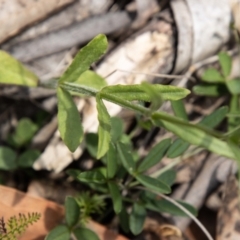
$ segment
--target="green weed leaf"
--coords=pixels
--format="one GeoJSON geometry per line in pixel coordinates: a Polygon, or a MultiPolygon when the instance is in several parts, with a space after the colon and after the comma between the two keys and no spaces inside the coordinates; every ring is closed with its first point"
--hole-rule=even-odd
{"type": "Polygon", "coordinates": [[[171,105],[175,115],[176,116],[182,119],[187,120],[188,120],[188,118],[184,104],[182,100],[178,100],[176,101],[171,101],[171,105]]]}
{"type": "Polygon", "coordinates": [[[118,141],[122,135],[124,130],[123,128],[124,128],[122,119],[121,119],[117,117],[112,117],[111,120],[111,141],[114,142],[118,141]]]}
{"type": "Polygon", "coordinates": [[[26,118],[22,118],[18,123],[18,124],[14,133],[9,137],[8,142],[15,147],[20,147],[26,144],[31,140],[38,129],[38,126],[31,121],[30,119],[26,118]]]}
{"type": "Polygon", "coordinates": [[[206,82],[213,83],[224,83],[224,79],[218,71],[214,68],[210,68],[208,69],[203,73],[202,80],[206,82]]]}
{"type": "Polygon", "coordinates": [[[110,179],[114,177],[118,169],[118,163],[117,158],[118,160],[117,153],[115,146],[111,143],[110,142],[110,146],[106,156],[107,172],[107,178],[110,179]]]}
{"type": "Polygon", "coordinates": [[[219,60],[222,71],[223,74],[226,79],[230,74],[232,66],[232,60],[228,53],[224,52],[220,52],[218,55],[219,60]]]}
{"type": "Polygon", "coordinates": [[[96,183],[101,184],[106,182],[106,180],[104,176],[101,172],[100,170],[96,169],[94,170],[88,171],[79,173],[76,178],[80,181],[82,182],[89,183],[96,183]]]}
{"type": "Polygon", "coordinates": [[[108,182],[108,186],[111,197],[112,198],[113,206],[115,213],[118,214],[121,212],[122,208],[122,197],[117,184],[113,182],[108,182]]]}
{"type": "Polygon", "coordinates": [[[164,172],[160,174],[157,178],[159,180],[169,186],[172,186],[176,178],[176,171],[172,169],[169,170],[164,172]]]}
{"type": "Polygon", "coordinates": [[[210,128],[214,128],[214,127],[218,126],[219,122],[220,124],[226,116],[228,112],[229,108],[225,106],[219,108],[207,116],[202,119],[199,123],[201,125],[206,126],[210,128]]]}
{"type": "Polygon", "coordinates": [[[81,227],[74,229],[73,233],[78,240],[100,240],[96,233],[89,229],[81,227]]]}
{"type": "Polygon", "coordinates": [[[98,141],[98,135],[95,133],[87,133],[85,137],[86,145],[86,147],[89,153],[92,157],[97,158],[98,141]]]}
{"type": "Polygon", "coordinates": [[[11,148],[2,146],[1,148],[0,146],[0,169],[5,170],[12,170],[17,168],[16,155],[16,154],[11,148]]]}
{"type": "Polygon", "coordinates": [[[118,143],[117,144],[117,151],[119,155],[119,157],[125,169],[132,175],[136,168],[136,165],[132,156],[128,150],[127,151],[128,147],[126,145],[120,142],[118,143]]]}
{"type": "Polygon", "coordinates": [[[107,39],[105,35],[100,34],[97,36],[78,52],[78,53],[71,64],[68,68],[64,73],[58,82],[62,83],[66,81],[69,82],[73,82],[77,80],[80,76],[84,72],[89,69],[90,65],[95,62],[106,52],[107,48],[107,39]]]}
{"type": "Polygon", "coordinates": [[[233,95],[237,95],[240,94],[240,78],[235,79],[226,81],[226,84],[230,93],[233,95]]]}
{"type": "Polygon", "coordinates": [[[130,228],[131,232],[135,235],[137,235],[142,232],[144,222],[146,217],[147,213],[144,207],[141,205],[137,203],[136,202],[133,206],[132,212],[131,212],[129,220],[130,228]]]}
{"type": "Polygon", "coordinates": [[[152,178],[148,176],[140,174],[138,174],[137,176],[136,174],[136,179],[143,185],[148,188],[154,191],[161,193],[166,193],[166,194],[171,192],[171,188],[167,185],[159,180],[154,178],[152,178]]]}
{"type": "Polygon", "coordinates": [[[171,143],[171,139],[165,139],[163,140],[155,146],[149,151],[147,156],[145,157],[141,163],[138,168],[138,172],[143,172],[147,170],[156,164],[161,161],[162,158],[166,152],[171,143]]]}
{"type": "Polygon", "coordinates": [[[78,205],[76,201],[73,197],[67,196],[65,200],[65,217],[67,225],[71,228],[75,226],[78,222],[80,214],[80,210],[78,205]]]}
{"type": "Polygon", "coordinates": [[[39,150],[32,149],[28,149],[30,150],[27,150],[20,155],[17,162],[19,167],[28,168],[28,167],[32,167],[33,164],[41,154],[39,150]]]}
{"type": "Polygon", "coordinates": [[[21,85],[31,87],[36,87],[38,84],[38,77],[22,65],[22,64],[7,53],[1,50],[0,51],[0,83],[7,84],[21,85]]]}
{"type": "Polygon", "coordinates": [[[51,231],[46,237],[45,240],[63,240],[70,239],[70,231],[67,226],[63,225],[60,225],[56,227],[52,230],[51,231]]]}
{"type": "Polygon", "coordinates": [[[211,131],[207,132],[208,131],[207,129],[203,130],[194,125],[189,123],[182,120],[182,122],[170,122],[166,120],[157,120],[162,118],[164,114],[162,112],[159,116],[159,113],[155,113],[151,116],[156,120],[155,122],[157,126],[162,126],[169,131],[170,131],[189,143],[197,146],[202,147],[220,155],[228,157],[235,160],[235,156],[231,150],[227,143],[211,135],[211,131]]]}
{"type": "Polygon", "coordinates": [[[110,134],[111,128],[111,119],[109,114],[102,100],[98,94],[96,97],[97,104],[98,118],[99,123],[98,134],[98,148],[97,157],[98,159],[104,156],[108,150],[111,136],[110,134]]]}
{"type": "MultiPolygon", "coordinates": [[[[149,102],[153,99],[152,98],[148,93],[146,93],[144,85],[116,85],[112,86],[109,86],[105,87],[100,91],[102,92],[111,94],[115,96],[116,97],[121,98],[125,100],[132,101],[136,100],[149,102]]],[[[190,92],[190,91],[186,89],[173,86],[167,85],[154,84],[153,86],[158,93],[161,94],[162,99],[165,100],[178,100],[183,98],[187,96],[190,92]]]]}
{"type": "Polygon", "coordinates": [[[58,128],[60,132],[61,137],[71,152],[75,151],[79,145],[82,139],[83,135],[83,131],[80,119],[80,116],[76,106],[70,94],[65,90],[59,87],[57,90],[58,104],[58,128]]]}
{"type": "Polygon", "coordinates": [[[201,84],[193,87],[193,91],[196,95],[203,96],[207,96],[216,97],[221,96],[229,93],[225,85],[223,84],[213,85],[209,85],[201,84]]]}
{"type": "Polygon", "coordinates": [[[187,142],[181,139],[176,139],[173,143],[168,150],[166,155],[167,155],[168,158],[175,158],[183,154],[188,148],[190,144],[187,142]]]}
{"type": "Polygon", "coordinates": [[[122,207],[122,209],[120,213],[118,214],[120,222],[120,225],[124,232],[127,233],[128,233],[130,229],[129,228],[129,216],[127,212],[125,207],[122,207]]]}

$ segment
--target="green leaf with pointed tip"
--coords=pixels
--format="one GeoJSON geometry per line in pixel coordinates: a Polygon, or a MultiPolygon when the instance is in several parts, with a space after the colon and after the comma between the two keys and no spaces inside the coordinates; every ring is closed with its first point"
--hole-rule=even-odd
{"type": "Polygon", "coordinates": [[[70,239],[70,231],[67,226],[63,225],[60,225],[56,227],[52,230],[50,232],[46,237],[45,240],[65,240],[70,239]]]}
{"type": "Polygon", "coordinates": [[[69,82],[73,82],[77,80],[80,76],[83,73],[90,68],[90,65],[95,62],[106,52],[107,48],[108,45],[106,36],[102,34],[99,34],[84,47],[80,50],[76,56],[71,64],[61,77],[59,81],[61,83],[66,81],[69,82]]]}
{"type": "Polygon", "coordinates": [[[113,206],[115,213],[118,214],[121,212],[122,208],[122,198],[119,188],[117,184],[113,182],[108,182],[108,186],[111,197],[112,198],[113,206]]]}
{"type": "Polygon", "coordinates": [[[169,186],[172,186],[175,181],[176,177],[176,171],[172,169],[169,170],[164,172],[160,174],[157,178],[159,180],[169,186]]]}
{"type": "MultiPolygon", "coordinates": [[[[174,204],[164,199],[156,200],[151,199],[151,200],[147,202],[145,206],[150,210],[166,213],[168,213],[172,215],[180,216],[184,216],[188,217],[188,215],[174,204]]],[[[197,210],[191,205],[185,202],[181,201],[177,200],[179,201],[175,201],[178,203],[188,210],[191,213],[195,216],[197,215],[197,210]]]]}
{"type": "MultiPolygon", "coordinates": [[[[80,85],[84,85],[97,90],[101,90],[103,87],[107,86],[107,84],[106,80],[96,73],[92,71],[88,70],[84,72],[80,75],[80,77],[75,81],[76,85],[78,82],[80,85]]],[[[80,93],[75,92],[71,92],[72,95],[76,95],[82,97],[85,95],[80,93]]]]}
{"type": "Polygon", "coordinates": [[[171,106],[174,112],[175,116],[176,116],[185,120],[188,120],[188,118],[184,104],[182,100],[178,100],[176,101],[171,101],[171,106]]]}
{"type": "Polygon", "coordinates": [[[228,80],[227,79],[226,84],[230,93],[233,95],[239,95],[240,93],[240,78],[236,78],[238,79],[228,80]]]}
{"type": "Polygon", "coordinates": [[[81,227],[74,229],[73,233],[77,239],[78,240],[100,240],[96,233],[89,229],[81,227]]]}
{"type": "Polygon", "coordinates": [[[118,163],[117,158],[118,160],[117,152],[115,146],[111,143],[110,142],[110,146],[106,156],[107,171],[107,175],[108,179],[110,179],[114,177],[118,169],[118,163]]]}
{"type": "Polygon", "coordinates": [[[38,77],[22,65],[22,64],[7,53],[1,50],[0,51],[0,83],[7,84],[21,85],[31,87],[36,87],[38,84],[38,77]]]}
{"type": "Polygon", "coordinates": [[[5,170],[12,170],[17,168],[16,153],[11,148],[2,146],[1,148],[0,146],[0,169],[5,170]]]}
{"type": "Polygon", "coordinates": [[[175,158],[181,155],[187,150],[190,145],[189,143],[181,139],[176,139],[170,147],[167,152],[166,156],[169,158],[175,158]]]}
{"type": "MultiPolygon", "coordinates": [[[[136,100],[150,102],[151,100],[151,96],[147,93],[146,93],[144,85],[113,85],[115,86],[110,86],[104,87],[100,92],[112,94],[116,97],[117,97],[121,98],[125,100],[132,101],[136,100]]],[[[153,84],[153,86],[158,93],[162,95],[161,96],[163,100],[178,100],[183,98],[187,96],[190,92],[190,91],[186,89],[168,85],[153,84]]]]}
{"type": "Polygon", "coordinates": [[[136,168],[136,165],[132,156],[128,150],[128,147],[124,144],[120,142],[118,143],[117,144],[117,151],[119,155],[119,157],[125,169],[131,174],[133,174],[136,168]]]}
{"type": "Polygon", "coordinates": [[[65,217],[67,225],[71,228],[75,226],[78,222],[80,214],[80,210],[78,204],[74,198],[69,196],[67,196],[65,200],[65,217]]]}
{"type": "Polygon", "coordinates": [[[171,192],[171,188],[167,185],[159,180],[154,178],[152,178],[148,176],[140,174],[138,174],[135,176],[138,181],[143,185],[148,188],[154,191],[161,193],[166,193],[166,194],[171,192]]]}
{"type": "Polygon", "coordinates": [[[162,158],[166,152],[171,143],[171,139],[165,139],[163,140],[155,146],[149,151],[147,156],[145,157],[141,163],[138,168],[138,172],[143,172],[147,170],[156,164],[161,161],[162,158]]]}
{"type": "Polygon", "coordinates": [[[202,80],[206,82],[213,83],[224,83],[224,77],[222,77],[222,75],[214,68],[210,68],[208,69],[203,73],[202,80]]]}
{"type": "Polygon", "coordinates": [[[84,172],[79,173],[76,178],[80,181],[82,182],[91,183],[97,183],[102,184],[106,182],[106,178],[104,176],[101,172],[100,170],[96,169],[94,170],[92,170],[84,172]]]}
{"type": "Polygon", "coordinates": [[[144,207],[141,205],[137,203],[134,203],[132,211],[130,215],[129,222],[131,232],[135,235],[137,235],[142,232],[144,222],[146,217],[147,213],[144,207]]]}
{"type": "Polygon", "coordinates": [[[20,155],[18,159],[17,163],[19,167],[32,167],[33,164],[41,154],[42,153],[38,150],[32,149],[28,149],[30,150],[27,150],[20,155]]]}
{"type": "Polygon", "coordinates": [[[109,114],[102,100],[98,94],[97,94],[96,98],[98,115],[99,126],[98,131],[98,148],[97,157],[98,159],[104,156],[106,153],[108,151],[111,137],[110,133],[111,131],[111,119],[109,114]]]}
{"type": "Polygon", "coordinates": [[[214,97],[221,96],[229,93],[225,85],[224,84],[210,85],[201,84],[193,87],[193,92],[198,95],[201,96],[210,96],[214,97]]]}
{"type": "Polygon", "coordinates": [[[170,122],[166,120],[159,120],[164,117],[162,115],[168,115],[166,114],[160,113],[162,114],[157,113],[153,113],[152,117],[154,121],[157,126],[162,126],[169,131],[170,131],[189,143],[195,145],[202,147],[220,155],[228,157],[235,160],[235,156],[230,148],[227,143],[211,135],[211,131],[205,129],[205,132],[203,129],[199,129],[198,127],[193,124],[189,124],[189,123],[182,120],[182,122],[170,122]]]}
{"type": "Polygon", "coordinates": [[[230,74],[232,66],[232,60],[228,53],[224,52],[220,52],[218,55],[219,60],[223,75],[224,75],[226,79],[230,74]]]}
{"type": "Polygon", "coordinates": [[[114,142],[118,141],[122,135],[124,131],[124,129],[122,128],[124,128],[122,119],[121,119],[117,117],[112,117],[111,120],[111,127],[112,125],[111,132],[111,141],[114,142]]]}
{"type": "Polygon", "coordinates": [[[217,126],[217,125],[223,121],[227,114],[229,109],[227,106],[224,106],[219,108],[207,116],[202,119],[199,123],[201,125],[208,126],[206,127],[213,128],[217,126]]]}
{"type": "Polygon", "coordinates": [[[58,128],[60,132],[61,137],[71,152],[74,152],[77,148],[82,140],[83,136],[83,131],[82,127],[79,113],[75,104],[71,96],[68,92],[63,89],[59,87],[57,90],[58,104],[58,128]]]}

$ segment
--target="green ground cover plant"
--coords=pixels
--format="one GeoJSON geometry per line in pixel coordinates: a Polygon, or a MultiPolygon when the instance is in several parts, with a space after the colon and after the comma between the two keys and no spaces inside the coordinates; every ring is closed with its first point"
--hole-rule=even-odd
{"type": "MultiPolygon", "coordinates": [[[[176,158],[186,152],[190,145],[206,149],[214,153],[239,161],[240,157],[239,138],[233,137],[238,129],[238,125],[231,126],[226,134],[213,129],[228,115],[228,107],[221,107],[195,125],[188,120],[182,99],[190,93],[188,89],[167,85],[143,83],[134,85],[120,85],[108,86],[105,80],[89,69],[92,63],[96,62],[106,51],[108,46],[106,36],[100,34],[79,51],[72,63],[59,79],[52,79],[45,83],[39,82],[34,74],[30,72],[20,63],[4,52],[0,50],[0,61],[4,63],[0,65],[0,82],[4,83],[22,85],[32,87],[42,87],[56,89],[58,101],[58,127],[62,139],[70,151],[74,152],[84,139],[89,155],[101,161],[101,167],[86,171],[75,169],[68,170],[68,174],[78,181],[87,184],[93,189],[99,192],[99,196],[112,199],[113,210],[118,217],[122,228],[126,232],[130,232],[135,235],[139,234],[142,230],[144,221],[148,209],[153,211],[164,212],[183,216],[196,215],[196,210],[191,206],[181,201],[171,202],[163,194],[169,194],[175,178],[174,170],[166,168],[147,176],[146,171],[158,163],[165,155],[169,158],[176,158]],[[141,117],[140,125],[149,128],[154,126],[164,128],[176,135],[178,139],[164,139],[151,149],[145,158],[141,159],[133,149],[131,138],[123,132],[123,123],[120,118],[111,117],[108,112],[103,100],[111,102],[133,111],[141,117]],[[73,96],[92,97],[96,98],[99,126],[97,134],[90,133],[84,138],[84,133],[79,113],[73,100],[73,96]],[[171,101],[174,116],[159,110],[164,101],[171,101]],[[151,103],[147,108],[145,102],[151,103]]],[[[68,237],[72,232],[77,239],[83,239],[82,234],[89,237],[93,233],[85,228],[81,221],[81,213],[77,198],[68,197],[65,204],[66,212],[66,224],[55,229],[45,239],[66,239],[64,233],[68,237]]],[[[231,70],[231,59],[224,53],[220,53],[219,58],[222,69],[221,74],[215,70],[208,70],[204,76],[205,81],[222,84],[234,95],[230,109],[230,114],[235,114],[235,99],[239,92],[235,84],[239,85],[237,80],[225,81],[231,70]]],[[[197,86],[193,91],[200,92],[201,88],[197,86]]],[[[231,123],[232,115],[229,115],[229,120],[231,123]]],[[[15,134],[12,139],[18,139],[15,134]]]]}

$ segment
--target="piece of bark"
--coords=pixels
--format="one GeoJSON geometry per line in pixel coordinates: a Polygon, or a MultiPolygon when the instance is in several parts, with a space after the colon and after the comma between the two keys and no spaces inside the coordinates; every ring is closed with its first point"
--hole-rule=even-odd
{"type": "Polygon", "coordinates": [[[31,24],[46,17],[51,13],[68,4],[75,0],[40,0],[36,1],[30,0],[0,0],[0,23],[1,27],[0,36],[0,43],[1,43],[10,37],[18,33],[22,29],[30,24],[31,24]]]}
{"type": "Polygon", "coordinates": [[[217,233],[216,239],[219,240],[239,240],[240,238],[240,216],[239,189],[238,182],[235,176],[234,175],[230,175],[227,180],[224,187],[223,199],[222,206],[218,212],[217,233]]]}
{"type": "MultiPolygon", "coordinates": [[[[171,70],[174,59],[174,45],[172,27],[170,24],[163,21],[155,19],[143,30],[124,42],[116,49],[112,51],[96,69],[96,72],[102,76],[107,76],[118,69],[125,70],[128,72],[117,71],[106,79],[110,85],[117,84],[137,84],[144,80],[152,81],[154,77],[145,76],[133,73],[134,71],[150,73],[158,72],[167,73],[171,70]]],[[[70,153],[66,146],[62,142],[59,137],[59,133],[57,131],[54,136],[38,160],[34,164],[34,169],[45,169],[57,171],[61,171],[74,159],[78,159],[81,155],[83,151],[83,145],[79,147],[75,153],[70,153]]],[[[98,127],[96,104],[95,99],[91,98],[86,100],[81,99],[78,104],[78,108],[82,113],[82,123],[85,132],[96,132],[98,127]]],[[[121,110],[119,106],[106,102],[106,106],[110,115],[113,116],[117,115],[121,110]]]]}
{"type": "Polygon", "coordinates": [[[38,36],[46,34],[60,29],[69,26],[74,23],[81,21],[86,18],[93,16],[91,15],[103,14],[109,7],[113,1],[111,0],[77,0],[59,12],[38,23],[19,34],[15,37],[2,46],[5,49],[9,49],[9,47],[16,44],[20,42],[27,41],[38,37],[38,36]]]}
{"type": "Polygon", "coordinates": [[[131,18],[127,12],[123,11],[121,12],[110,12],[106,14],[92,17],[82,22],[75,23],[65,28],[43,35],[36,39],[25,42],[20,43],[10,47],[8,50],[14,57],[23,62],[28,62],[41,57],[45,56],[68,49],[75,46],[80,45],[91,39],[100,33],[109,34],[124,27],[125,27],[131,23],[131,18]]]}

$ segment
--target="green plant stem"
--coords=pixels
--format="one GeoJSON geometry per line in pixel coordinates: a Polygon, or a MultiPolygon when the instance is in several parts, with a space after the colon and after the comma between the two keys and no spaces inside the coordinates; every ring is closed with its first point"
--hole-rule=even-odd
{"type": "Polygon", "coordinates": [[[214,240],[210,234],[207,230],[197,218],[183,206],[173,199],[169,197],[155,191],[153,191],[144,187],[137,187],[136,189],[147,191],[151,192],[164,199],[170,202],[176,206],[180,209],[193,220],[204,233],[207,237],[208,240],[214,240]]]}

